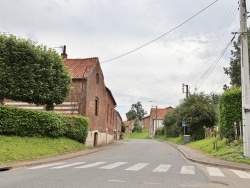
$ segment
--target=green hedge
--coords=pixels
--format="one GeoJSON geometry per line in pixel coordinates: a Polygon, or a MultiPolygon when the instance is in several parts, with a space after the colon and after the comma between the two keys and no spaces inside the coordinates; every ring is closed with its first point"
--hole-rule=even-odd
{"type": "Polygon", "coordinates": [[[241,89],[239,88],[234,87],[227,91],[220,97],[220,129],[223,135],[227,134],[232,130],[234,125],[234,122],[237,122],[242,121],[242,106],[241,93],[241,89]]]}
{"type": "Polygon", "coordinates": [[[28,136],[42,136],[55,138],[62,137],[67,137],[78,141],[84,143],[86,139],[88,132],[89,119],[85,117],[81,116],[64,116],[56,113],[52,111],[43,111],[24,109],[17,108],[13,107],[8,107],[0,104],[0,134],[5,135],[28,136]]]}

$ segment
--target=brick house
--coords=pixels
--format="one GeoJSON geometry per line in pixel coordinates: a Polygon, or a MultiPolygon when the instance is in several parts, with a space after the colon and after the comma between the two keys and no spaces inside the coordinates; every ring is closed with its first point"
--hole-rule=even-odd
{"type": "Polygon", "coordinates": [[[124,121],[125,126],[126,130],[125,128],[125,134],[131,134],[133,129],[134,124],[134,120],[129,120],[131,121],[124,121]]]}
{"type": "Polygon", "coordinates": [[[141,124],[143,129],[149,129],[150,127],[150,116],[145,116],[147,117],[143,117],[140,122],[140,124],[141,124]]]}
{"type": "MultiPolygon", "coordinates": [[[[104,77],[99,61],[97,57],[82,59],[68,59],[66,52],[66,46],[64,46],[63,51],[61,55],[65,61],[65,64],[71,74],[72,78],[72,88],[68,96],[62,104],[55,106],[54,111],[62,114],[75,115],[80,115],[87,116],[91,122],[89,128],[89,132],[88,136],[86,140],[86,146],[90,147],[95,146],[104,145],[111,142],[115,139],[120,139],[121,125],[122,119],[119,113],[115,110],[116,102],[112,94],[111,90],[106,87],[104,81],[104,77]]],[[[13,100],[4,99],[4,103],[7,105],[36,110],[44,110],[44,106],[36,106],[35,104],[31,104],[18,101],[11,101],[13,100]]]]}
{"type": "Polygon", "coordinates": [[[113,127],[114,133],[114,140],[119,140],[121,137],[122,132],[121,131],[122,118],[119,112],[115,110],[114,115],[114,121],[115,119],[114,125],[114,129],[113,127]]]}
{"type": "Polygon", "coordinates": [[[73,102],[78,104],[78,111],[80,115],[86,116],[90,118],[91,122],[89,128],[89,132],[88,136],[86,140],[86,145],[91,147],[94,146],[104,145],[113,141],[118,135],[114,136],[114,132],[121,130],[121,117],[119,117],[118,112],[115,111],[116,103],[111,91],[105,86],[104,77],[99,61],[97,57],[82,59],[67,59],[66,48],[64,45],[62,56],[65,60],[65,64],[70,72],[72,77],[72,89],[68,97],[64,102],[73,102]]]}
{"type": "Polygon", "coordinates": [[[163,126],[164,117],[168,112],[174,109],[170,106],[166,108],[151,108],[150,113],[150,133],[149,135],[151,139],[155,134],[155,130],[157,130],[159,128],[163,127],[164,125],[163,126]]]}

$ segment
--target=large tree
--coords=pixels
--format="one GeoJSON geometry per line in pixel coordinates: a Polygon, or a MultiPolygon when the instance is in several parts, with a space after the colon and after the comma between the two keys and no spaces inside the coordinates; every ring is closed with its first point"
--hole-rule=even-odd
{"type": "Polygon", "coordinates": [[[213,98],[215,98],[214,94],[208,95],[204,94],[206,93],[201,92],[201,93],[194,94],[190,94],[188,98],[182,101],[180,105],[172,111],[166,115],[164,121],[164,125],[166,126],[168,134],[170,133],[174,135],[168,135],[171,136],[178,136],[178,131],[182,131],[179,134],[183,133],[182,124],[182,120],[186,120],[187,128],[186,133],[190,134],[194,140],[196,140],[204,138],[204,133],[203,128],[204,126],[209,127],[213,127],[216,123],[217,120],[216,109],[215,105],[217,105],[217,100],[213,98]]]}
{"type": "Polygon", "coordinates": [[[130,108],[129,112],[126,113],[126,116],[128,121],[137,118],[140,120],[144,117],[145,113],[146,115],[147,113],[143,108],[141,102],[137,102],[137,103],[131,105],[131,110],[130,108]]]}
{"type": "MultiPolygon", "coordinates": [[[[240,39],[240,35],[237,40],[238,41],[234,41],[233,44],[234,50],[231,50],[231,55],[232,57],[230,59],[229,67],[224,67],[224,73],[228,75],[229,75],[230,79],[231,79],[230,84],[232,85],[241,86],[241,64],[240,60],[241,58],[241,54],[240,43],[241,45],[240,39]]],[[[250,40],[248,40],[248,48],[250,51],[250,40]]],[[[228,86],[224,85],[224,90],[227,90],[228,86]]],[[[250,31],[248,28],[248,32],[250,31]]]]}
{"type": "Polygon", "coordinates": [[[38,45],[33,41],[15,37],[12,35],[0,35],[0,99],[7,98],[9,99],[42,105],[46,104],[46,109],[48,110],[53,109],[53,104],[61,104],[65,99],[69,93],[71,82],[71,77],[61,57],[56,52],[56,51],[43,45],[38,45]]]}

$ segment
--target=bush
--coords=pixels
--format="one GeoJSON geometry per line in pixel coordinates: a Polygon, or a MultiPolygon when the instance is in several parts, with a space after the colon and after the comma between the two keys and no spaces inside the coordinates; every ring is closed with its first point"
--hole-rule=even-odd
{"type": "Polygon", "coordinates": [[[164,135],[164,127],[159,127],[161,128],[156,129],[155,133],[155,137],[164,135]]]}
{"type": "Polygon", "coordinates": [[[230,133],[233,128],[234,122],[237,122],[242,121],[242,107],[241,92],[240,88],[232,87],[234,88],[232,88],[224,93],[223,94],[220,99],[220,129],[222,134],[224,135],[230,133]]]}
{"type": "Polygon", "coordinates": [[[13,107],[7,107],[0,104],[0,134],[5,135],[28,136],[39,136],[56,138],[64,136],[81,142],[85,142],[88,131],[89,119],[81,116],[64,116],[56,113],[52,111],[37,111],[25,109],[21,109],[13,107]]]}
{"type": "Polygon", "coordinates": [[[139,125],[137,125],[133,128],[133,132],[142,132],[142,126],[138,124],[139,125]]]}
{"type": "Polygon", "coordinates": [[[66,124],[66,129],[65,136],[71,139],[76,140],[80,142],[85,143],[88,132],[88,126],[90,122],[88,118],[81,116],[63,116],[63,118],[66,124]]]}

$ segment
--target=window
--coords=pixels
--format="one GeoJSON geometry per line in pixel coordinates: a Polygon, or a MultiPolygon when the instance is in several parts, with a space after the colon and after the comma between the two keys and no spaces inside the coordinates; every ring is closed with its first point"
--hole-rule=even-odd
{"type": "Polygon", "coordinates": [[[98,116],[98,105],[99,101],[97,96],[95,99],[95,116],[98,116]]]}
{"type": "Polygon", "coordinates": [[[108,103],[107,112],[107,123],[109,119],[109,105],[108,103]]]}
{"type": "Polygon", "coordinates": [[[99,84],[99,74],[97,72],[96,77],[96,84],[99,84]]]}

